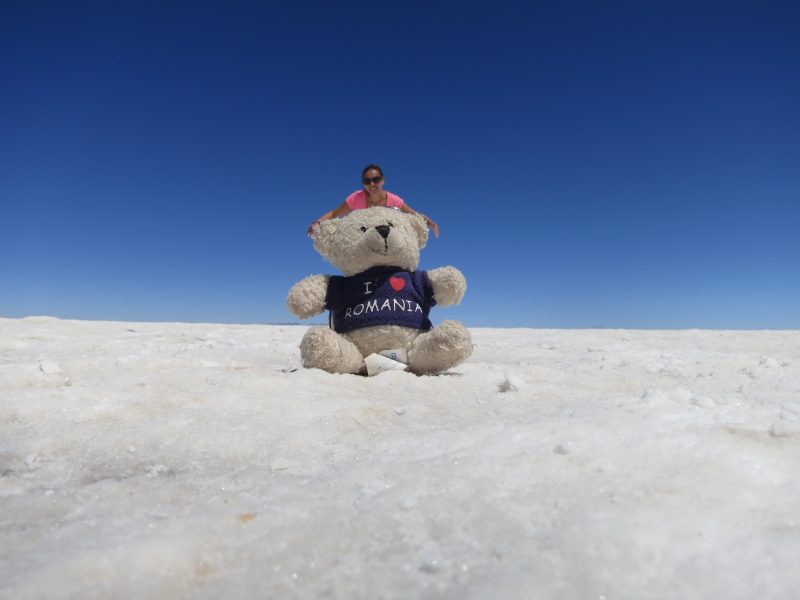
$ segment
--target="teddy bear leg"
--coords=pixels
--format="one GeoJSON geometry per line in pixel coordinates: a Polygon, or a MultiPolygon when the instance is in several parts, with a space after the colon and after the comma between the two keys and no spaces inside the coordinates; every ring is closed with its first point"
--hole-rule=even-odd
{"type": "Polygon", "coordinates": [[[469,332],[461,323],[447,320],[428,332],[419,335],[414,341],[408,355],[409,367],[412,372],[419,374],[439,374],[454,366],[458,365],[471,355],[473,349],[469,332]]]}
{"type": "Polygon", "coordinates": [[[306,333],[300,343],[301,357],[303,366],[307,368],[317,368],[332,373],[358,373],[365,369],[363,356],[354,344],[331,329],[326,327],[312,327],[306,333]]]}

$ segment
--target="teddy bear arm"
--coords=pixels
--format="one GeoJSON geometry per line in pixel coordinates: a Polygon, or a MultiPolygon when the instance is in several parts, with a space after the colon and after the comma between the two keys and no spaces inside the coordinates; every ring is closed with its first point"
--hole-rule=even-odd
{"type": "Polygon", "coordinates": [[[451,266],[439,267],[428,272],[428,276],[432,286],[435,300],[439,306],[446,306],[460,303],[464,296],[467,287],[466,280],[461,271],[451,266]]]}
{"type": "Polygon", "coordinates": [[[303,319],[308,318],[321,313],[325,310],[325,302],[328,286],[329,276],[323,275],[313,275],[303,279],[294,285],[289,291],[286,302],[289,309],[296,317],[303,319]]]}

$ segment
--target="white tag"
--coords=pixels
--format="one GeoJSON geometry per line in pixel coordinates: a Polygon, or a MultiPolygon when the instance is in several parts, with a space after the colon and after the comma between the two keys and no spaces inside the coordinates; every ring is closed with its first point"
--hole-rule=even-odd
{"type": "Polygon", "coordinates": [[[374,353],[364,358],[369,377],[385,371],[392,370],[405,370],[407,365],[389,358],[380,354],[374,354],[374,353]]]}

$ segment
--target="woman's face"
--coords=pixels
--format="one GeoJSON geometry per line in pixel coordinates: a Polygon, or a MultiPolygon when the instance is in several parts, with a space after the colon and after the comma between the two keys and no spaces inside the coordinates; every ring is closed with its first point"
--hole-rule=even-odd
{"type": "Polygon", "coordinates": [[[364,174],[362,178],[362,182],[366,191],[372,194],[382,189],[384,184],[383,176],[381,174],[377,169],[369,169],[364,174]]]}

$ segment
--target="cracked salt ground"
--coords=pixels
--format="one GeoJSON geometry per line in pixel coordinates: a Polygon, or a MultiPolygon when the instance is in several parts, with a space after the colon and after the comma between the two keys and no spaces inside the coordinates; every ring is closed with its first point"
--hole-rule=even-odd
{"type": "Polygon", "coordinates": [[[301,369],[298,346],[305,327],[88,322],[35,318],[0,322],[0,596],[11,598],[144,597],[551,598],[795,598],[800,580],[794,557],[800,555],[800,405],[799,332],[472,330],[475,351],[470,360],[442,377],[421,377],[393,370],[369,378],[301,369]]]}

